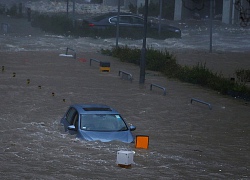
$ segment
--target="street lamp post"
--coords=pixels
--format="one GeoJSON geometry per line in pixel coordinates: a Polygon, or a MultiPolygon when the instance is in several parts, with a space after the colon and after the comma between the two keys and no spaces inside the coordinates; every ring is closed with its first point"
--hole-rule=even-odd
{"type": "Polygon", "coordinates": [[[146,59],[146,45],[147,29],[147,24],[148,8],[148,0],[145,0],[145,4],[144,17],[144,26],[143,41],[143,45],[141,51],[140,68],[140,77],[139,82],[140,84],[144,84],[145,80],[145,75],[146,59]]]}
{"type": "Polygon", "coordinates": [[[76,24],[75,23],[75,0],[73,0],[73,25],[74,29],[76,24]]]}
{"type": "Polygon", "coordinates": [[[68,18],[69,6],[69,0],[67,0],[67,9],[66,7],[67,11],[67,16],[68,18]]]}
{"type": "Polygon", "coordinates": [[[159,21],[159,27],[158,32],[160,36],[161,33],[161,26],[162,12],[162,0],[159,0],[160,8],[159,21]]]}
{"type": "Polygon", "coordinates": [[[212,39],[213,25],[213,17],[214,13],[213,12],[214,0],[210,0],[210,47],[209,52],[212,53],[212,39]]]}
{"type": "Polygon", "coordinates": [[[118,7],[117,20],[116,27],[117,25],[116,29],[117,27],[116,32],[116,48],[118,48],[118,44],[119,34],[119,29],[120,15],[120,0],[118,0],[118,7]]]}

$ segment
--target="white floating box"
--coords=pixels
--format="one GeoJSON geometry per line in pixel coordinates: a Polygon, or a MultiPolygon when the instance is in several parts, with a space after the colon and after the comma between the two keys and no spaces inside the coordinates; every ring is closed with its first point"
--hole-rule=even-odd
{"type": "Polygon", "coordinates": [[[68,57],[73,57],[73,55],[61,54],[59,54],[59,56],[68,57]]]}
{"type": "Polygon", "coordinates": [[[133,158],[135,153],[132,151],[125,151],[121,150],[117,152],[117,164],[121,166],[131,166],[132,163],[134,163],[133,158]]]}

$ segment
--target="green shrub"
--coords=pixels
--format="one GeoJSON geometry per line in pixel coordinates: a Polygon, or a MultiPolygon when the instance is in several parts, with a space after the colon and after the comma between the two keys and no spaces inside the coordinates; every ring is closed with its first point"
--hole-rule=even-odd
{"type": "Polygon", "coordinates": [[[148,49],[146,55],[146,67],[148,70],[157,71],[158,71],[169,77],[177,78],[176,77],[180,70],[180,66],[177,64],[176,59],[174,56],[167,51],[161,51],[155,50],[151,48],[152,49],[148,49]]]}
{"type": "Polygon", "coordinates": [[[221,76],[215,76],[209,83],[208,85],[207,83],[207,87],[208,87],[221,93],[222,94],[228,94],[229,89],[234,90],[237,85],[237,84],[232,81],[221,76]]]}
{"type": "MultiPolygon", "coordinates": [[[[192,67],[186,66],[182,66],[177,63],[175,57],[167,51],[159,51],[152,49],[146,49],[146,69],[149,70],[157,71],[161,72],[168,77],[178,79],[184,82],[186,82],[199,85],[218,91],[219,93],[229,95],[240,98],[250,101],[250,89],[244,84],[240,83],[240,84],[227,78],[225,78],[220,74],[214,73],[206,67],[206,62],[205,64],[199,63],[192,67]]],[[[132,49],[126,46],[120,47],[109,50],[102,50],[103,53],[119,58],[122,61],[136,64],[140,65],[140,61],[141,49],[132,49]]],[[[244,78],[248,78],[249,70],[240,70],[235,72],[238,73],[238,76],[244,74],[244,78]]]]}
{"type": "Polygon", "coordinates": [[[127,62],[139,65],[140,61],[140,59],[141,51],[138,49],[132,49],[127,46],[122,47],[114,48],[112,49],[110,54],[114,57],[120,58],[119,59],[123,62],[127,62]]]}
{"type": "MultiPolygon", "coordinates": [[[[148,70],[157,71],[163,72],[170,75],[170,72],[173,72],[173,66],[175,71],[177,66],[176,60],[169,52],[165,51],[161,52],[150,48],[151,49],[147,49],[146,58],[146,67],[148,70]]],[[[123,47],[114,48],[111,50],[102,50],[103,55],[104,54],[111,55],[118,58],[123,62],[127,62],[139,65],[140,63],[141,54],[141,50],[137,48],[132,49],[127,46],[121,46],[123,47]]]]}
{"type": "Polygon", "coordinates": [[[180,73],[178,78],[183,81],[188,82],[195,84],[198,84],[202,86],[206,86],[211,82],[217,77],[217,75],[212,73],[207,67],[206,69],[206,64],[203,64],[205,65],[199,63],[195,66],[191,67],[186,66],[182,67],[182,69],[181,73],[180,73]]]}
{"type": "Polygon", "coordinates": [[[245,84],[250,81],[250,70],[239,69],[235,71],[236,76],[238,81],[241,83],[245,84]]]}

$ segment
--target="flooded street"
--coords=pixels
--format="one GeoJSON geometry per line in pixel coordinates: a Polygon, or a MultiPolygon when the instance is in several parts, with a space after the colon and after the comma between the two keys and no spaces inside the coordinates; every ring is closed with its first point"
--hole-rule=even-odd
{"type": "MultiPolygon", "coordinates": [[[[3,36],[1,36],[1,51],[20,51],[55,50],[59,50],[61,47],[68,46],[77,50],[84,51],[94,51],[102,49],[107,49],[116,46],[116,39],[112,38],[108,39],[84,37],[77,38],[52,35],[42,32],[34,28],[31,28],[29,23],[23,20],[19,25],[25,25],[32,29],[23,29],[23,31],[20,35],[19,31],[15,32],[17,27],[19,29],[21,28],[14,25],[9,27],[9,34],[7,33],[3,36]]],[[[161,50],[176,51],[180,51],[200,50],[209,52],[210,48],[210,29],[209,22],[201,23],[197,21],[191,22],[190,21],[188,26],[186,23],[174,24],[182,29],[182,39],[177,39],[173,38],[162,40],[158,40],[150,38],[147,38],[147,47],[161,50]],[[195,25],[196,22],[199,25],[195,25]]],[[[245,28],[235,25],[236,26],[228,25],[222,25],[217,22],[213,24],[212,45],[212,52],[250,52],[250,28],[245,26],[245,28]]],[[[142,46],[142,39],[135,40],[120,38],[119,41],[119,45],[122,46],[126,45],[130,47],[141,48],[142,46]]]]}
{"type": "MultiPolygon", "coordinates": [[[[26,179],[148,179],[250,179],[250,151],[249,102],[244,101],[221,95],[216,92],[193,85],[166,78],[155,72],[147,71],[145,85],[139,85],[139,67],[131,64],[123,63],[112,57],[104,56],[99,53],[101,48],[109,48],[115,45],[115,39],[85,38],[77,38],[49,35],[31,27],[24,23],[23,30],[11,20],[1,19],[10,23],[10,32],[0,34],[0,66],[5,68],[0,73],[0,120],[1,124],[0,131],[1,138],[0,155],[0,177],[5,180],[26,179]],[[136,149],[134,144],[126,144],[118,142],[111,142],[107,143],[82,141],[63,131],[60,121],[68,106],[75,103],[98,103],[110,105],[120,112],[127,122],[138,127],[132,135],[149,135],[149,149],[136,149]],[[116,163],[116,153],[120,150],[135,151],[134,164],[128,169],[118,167],[116,163]],[[107,73],[100,72],[97,64],[89,65],[89,58],[93,58],[111,62],[111,72],[107,73]],[[65,53],[66,47],[74,48],[77,53],[77,59],[62,57],[58,54],[65,53]],[[134,79],[132,83],[118,76],[118,70],[123,70],[132,74],[134,79]],[[157,88],[150,89],[151,82],[166,87],[166,97],[161,90],[157,88]],[[211,104],[212,109],[205,105],[195,102],[191,103],[192,98],[200,99],[211,104]],[[30,85],[26,82],[30,78],[30,85]],[[29,31],[24,30],[29,27],[29,31]]],[[[200,61],[206,61],[208,66],[227,75],[232,75],[233,70],[237,67],[249,69],[250,30],[234,29],[220,32],[219,26],[214,34],[215,53],[209,54],[209,40],[208,31],[198,33],[193,29],[188,29],[183,32],[183,39],[156,40],[148,39],[148,46],[160,49],[168,49],[176,55],[177,61],[183,64],[195,64],[200,61]]],[[[141,48],[142,41],[122,39],[119,43],[141,48]]]]}

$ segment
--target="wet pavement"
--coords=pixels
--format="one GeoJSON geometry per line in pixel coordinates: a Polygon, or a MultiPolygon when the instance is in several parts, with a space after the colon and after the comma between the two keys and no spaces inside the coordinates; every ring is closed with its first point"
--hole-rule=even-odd
{"type": "MultiPolygon", "coordinates": [[[[0,156],[1,161],[0,170],[1,179],[126,179],[249,179],[250,173],[250,146],[249,141],[250,135],[249,118],[250,114],[248,102],[220,95],[216,92],[193,85],[166,78],[157,72],[147,71],[145,85],[139,85],[139,67],[125,63],[111,57],[101,55],[98,51],[104,44],[91,45],[98,40],[85,41],[77,39],[45,35],[33,29],[35,33],[30,35],[26,34],[13,36],[1,35],[0,66],[5,68],[0,74],[0,96],[1,100],[0,119],[2,124],[0,128],[1,137],[0,156]],[[59,122],[69,105],[75,103],[100,103],[112,106],[122,114],[126,121],[136,126],[137,130],[132,133],[136,135],[149,135],[149,149],[136,149],[134,144],[126,144],[118,142],[111,142],[107,143],[82,141],[64,132],[59,122]],[[118,167],[116,163],[116,153],[120,150],[135,151],[134,163],[130,169],[118,167]],[[88,65],[90,57],[111,63],[111,72],[100,72],[97,64],[88,65]],[[77,49],[77,59],[62,57],[58,55],[64,52],[69,43],[78,44],[74,42],[83,43],[73,47],[77,49]],[[123,70],[132,74],[135,79],[131,82],[118,76],[119,70],[123,70]],[[150,89],[151,82],[166,87],[166,96],[163,95],[163,90],[156,88],[150,89]],[[190,101],[193,97],[211,104],[212,110],[206,105],[190,101]],[[29,78],[30,83],[26,84],[29,78]],[[84,43],[88,42],[89,46],[84,43]]],[[[231,69],[236,66],[245,66],[249,65],[247,53],[240,52],[234,53],[229,50],[229,56],[224,53],[217,53],[213,54],[201,53],[199,49],[192,50],[194,56],[188,53],[188,49],[177,54],[178,60],[184,64],[185,58],[189,60],[190,64],[195,63],[202,57],[208,60],[213,59],[221,62],[220,67],[224,64],[231,69]],[[233,54],[241,58],[236,62],[229,57],[233,54]]]]}

